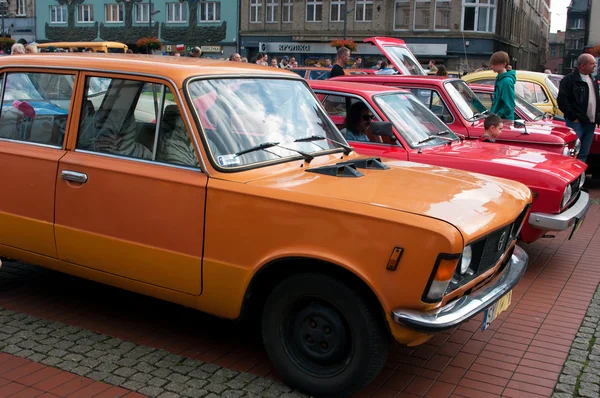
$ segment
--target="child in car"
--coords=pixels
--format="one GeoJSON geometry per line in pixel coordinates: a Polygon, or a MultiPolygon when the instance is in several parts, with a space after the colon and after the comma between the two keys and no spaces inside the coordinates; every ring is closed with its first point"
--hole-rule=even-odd
{"type": "Polygon", "coordinates": [[[503,122],[501,118],[495,114],[489,114],[484,121],[485,133],[481,136],[479,140],[485,142],[495,142],[495,140],[502,132],[503,126],[503,122]]]}

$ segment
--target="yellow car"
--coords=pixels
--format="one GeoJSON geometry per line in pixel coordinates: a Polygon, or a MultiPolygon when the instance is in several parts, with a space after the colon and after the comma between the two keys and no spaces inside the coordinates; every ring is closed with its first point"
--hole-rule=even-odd
{"type": "MultiPolygon", "coordinates": [[[[543,111],[555,115],[563,116],[563,113],[559,110],[557,102],[558,89],[547,74],[538,72],[524,71],[516,71],[517,81],[515,88],[515,92],[525,98],[527,102],[531,103],[543,111]]],[[[470,73],[462,77],[466,82],[470,83],[487,84],[494,85],[496,74],[490,70],[470,73]]]]}

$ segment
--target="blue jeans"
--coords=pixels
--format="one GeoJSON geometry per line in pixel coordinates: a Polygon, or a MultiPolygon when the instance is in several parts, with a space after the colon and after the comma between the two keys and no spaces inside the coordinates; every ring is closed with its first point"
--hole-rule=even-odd
{"type": "Polygon", "coordinates": [[[572,128],[576,133],[581,142],[581,149],[578,155],[577,159],[586,162],[587,158],[593,139],[596,126],[595,123],[589,123],[573,122],[567,119],[566,122],[566,126],[572,128]]]}

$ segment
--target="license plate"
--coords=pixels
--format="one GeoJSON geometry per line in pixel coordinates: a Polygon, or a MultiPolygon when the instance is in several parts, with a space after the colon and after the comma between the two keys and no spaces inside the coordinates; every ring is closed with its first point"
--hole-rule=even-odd
{"type": "Polygon", "coordinates": [[[505,311],[510,305],[512,296],[512,291],[510,291],[495,303],[487,309],[485,310],[484,314],[484,318],[482,326],[482,330],[486,330],[490,325],[492,321],[496,319],[498,315],[505,311]]]}
{"type": "Polygon", "coordinates": [[[577,219],[575,223],[572,231],[570,235],[569,240],[574,236],[574,235],[581,227],[585,218],[585,215],[584,217],[577,219]]]}

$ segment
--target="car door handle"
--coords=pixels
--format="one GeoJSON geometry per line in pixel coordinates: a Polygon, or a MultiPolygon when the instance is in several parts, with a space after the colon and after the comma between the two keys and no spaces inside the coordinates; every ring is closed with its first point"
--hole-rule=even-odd
{"type": "Polygon", "coordinates": [[[65,170],[61,171],[61,176],[63,180],[75,182],[79,183],[83,183],[82,184],[87,182],[88,178],[87,174],[73,171],[65,170]]]}

